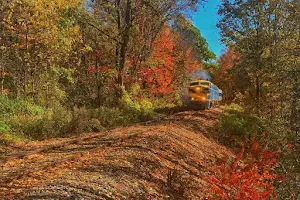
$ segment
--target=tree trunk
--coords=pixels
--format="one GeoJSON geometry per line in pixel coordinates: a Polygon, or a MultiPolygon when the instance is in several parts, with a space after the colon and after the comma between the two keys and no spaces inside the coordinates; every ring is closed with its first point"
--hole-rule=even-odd
{"type": "Polygon", "coordinates": [[[299,106],[297,101],[299,101],[300,95],[299,88],[298,83],[299,85],[297,75],[300,75],[296,73],[296,74],[292,75],[294,76],[293,79],[294,82],[293,83],[292,93],[291,98],[292,96],[291,103],[291,108],[290,121],[290,125],[292,130],[299,131],[300,126],[299,124],[300,120],[300,116],[299,112],[298,107],[299,106]]]}
{"type": "MultiPolygon", "coordinates": [[[[119,67],[120,63],[120,41],[117,41],[116,44],[115,54],[116,56],[116,67],[119,73],[118,72],[117,79],[117,84],[119,84],[119,86],[122,82],[122,78],[119,71],[120,65],[119,67]]],[[[121,9],[120,0],[116,0],[116,4],[117,12],[116,10],[117,20],[117,24],[118,32],[120,33],[122,31],[121,28],[121,9]]]]}
{"type": "Polygon", "coordinates": [[[260,107],[260,80],[258,75],[256,75],[256,80],[255,78],[256,84],[256,109],[257,113],[259,113],[260,107]]]}
{"type": "Polygon", "coordinates": [[[131,0],[127,0],[125,13],[125,17],[124,34],[123,32],[122,37],[121,41],[122,41],[120,49],[120,53],[119,58],[120,56],[118,71],[119,72],[118,77],[118,83],[121,87],[122,86],[124,85],[123,80],[123,71],[124,71],[127,54],[129,39],[130,35],[131,23],[131,0]]]}

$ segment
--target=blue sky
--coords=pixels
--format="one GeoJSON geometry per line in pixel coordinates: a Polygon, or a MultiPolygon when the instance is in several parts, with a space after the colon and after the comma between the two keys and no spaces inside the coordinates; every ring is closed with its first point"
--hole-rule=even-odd
{"type": "Polygon", "coordinates": [[[194,24],[200,31],[202,35],[207,41],[209,45],[209,49],[214,52],[217,56],[218,58],[221,54],[221,52],[225,47],[226,46],[222,44],[220,40],[219,30],[216,26],[219,17],[218,17],[217,13],[218,9],[218,5],[220,5],[221,0],[208,0],[208,2],[200,6],[197,12],[192,14],[192,20],[194,24]]]}

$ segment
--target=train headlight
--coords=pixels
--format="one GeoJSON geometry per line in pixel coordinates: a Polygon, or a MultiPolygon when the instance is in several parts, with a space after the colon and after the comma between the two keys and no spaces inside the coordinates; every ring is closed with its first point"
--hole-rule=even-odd
{"type": "Polygon", "coordinates": [[[193,97],[191,99],[192,101],[195,100],[193,97]]]}
{"type": "Polygon", "coordinates": [[[205,101],[206,99],[206,97],[202,97],[202,100],[205,101]]]}
{"type": "Polygon", "coordinates": [[[198,87],[195,89],[198,91],[201,89],[198,87]]]}

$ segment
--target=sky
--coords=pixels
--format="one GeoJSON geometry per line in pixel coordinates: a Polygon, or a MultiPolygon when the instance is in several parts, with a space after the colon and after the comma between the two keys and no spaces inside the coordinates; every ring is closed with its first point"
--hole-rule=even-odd
{"type": "Polygon", "coordinates": [[[208,0],[205,4],[200,6],[197,12],[192,14],[192,20],[195,26],[200,30],[201,34],[207,41],[209,45],[209,49],[215,53],[218,58],[220,56],[222,51],[225,47],[226,46],[221,43],[220,38],[219,30],[216,26],[218,19],[219,18],[217,13],[218,9],[218,5],[220,5],[221,0],[208,0]]]}

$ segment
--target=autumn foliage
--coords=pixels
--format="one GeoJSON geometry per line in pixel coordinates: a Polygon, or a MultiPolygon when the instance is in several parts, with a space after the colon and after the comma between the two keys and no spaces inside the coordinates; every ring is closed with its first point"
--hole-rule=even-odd
{"type": "Polygon", "coordinates": [[[172,81],[174,77],[173,76],[175,71],[174,67],[175,63],[175,56],[174,52],[175,42],[172,35],[170,28],[166,26],[164,30],[160,34],[159,36],[153,44],[153,51],[151,56],[148,65],[141,68],[140,72],[139,72],[142,78],[141,82],[147,85],[151,90],[153,94],[161,93],[162,94],[168,93],[173,90],[174,86],[172,81]]]}
{"type": "Polygon", "coordinates": [[[214,199],[235,199],[254,200],[267,199],[271,197],[277,199],[277,191],[273,184],[279,177],[274,171],[274,169],[279,160],[279,154],[273,151],[264,150],[260,146],[260,142],[253,137],[250,147],[247,153],[245,152],[245,148],[242,148],[240,152],[235,159],[234,162],[229,165],[226,163],[223,164],[215,170],[215,174],[208,179],[211,184],[211,190],[214,195],[214,199]]]}
{"type": "Polygon", "coordinates": [[[232,46],[231,48],[229,48],[220,56],[218,60],[219,68],[215,73],[214,71],[213,82],[216,84],[221,88],[222,88],[224,96],[224,100],[227,101],[227,100],[231,102],[233,100],[233,96],[231,96],[236,87],[234,73],[231,72],[234,68],[234,67],[238,62],[239,56],[238,54],[232,46]]]}

